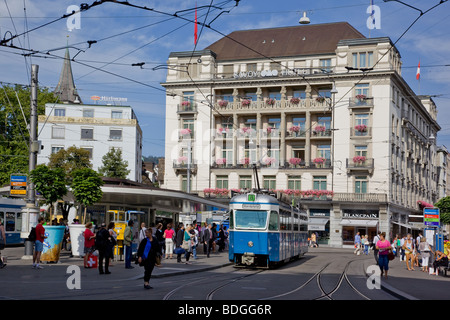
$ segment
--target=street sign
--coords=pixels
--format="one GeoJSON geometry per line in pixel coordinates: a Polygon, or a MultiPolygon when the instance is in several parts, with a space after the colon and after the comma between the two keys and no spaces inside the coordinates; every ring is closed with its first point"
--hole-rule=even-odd
{"type": "Polygon", "coordinates": [[[27,193],[27,176],[25,175],[11,175],[10,180],[10,195],[26,195],[27,193]]]}
{"type": "Polygon", "coordinates": [[[424,213],[424,222],[425,226],[430,227],[440,228],[440,215],[439,208],[425,208],[423,209],[424,213]]]}

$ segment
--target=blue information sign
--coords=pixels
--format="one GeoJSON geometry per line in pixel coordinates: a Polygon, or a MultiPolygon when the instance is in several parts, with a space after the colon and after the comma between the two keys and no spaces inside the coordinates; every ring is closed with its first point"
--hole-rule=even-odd
{"type": "Polygon", "coordinates": [[[439,208],[424,208],[424,225],[428,227],[439,227],[440,225],[440,215],[439,208]]]}

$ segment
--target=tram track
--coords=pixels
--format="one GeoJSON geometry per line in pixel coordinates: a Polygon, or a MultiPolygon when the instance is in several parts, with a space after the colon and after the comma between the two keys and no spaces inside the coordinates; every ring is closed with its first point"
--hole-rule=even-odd
{"type": "Polygon", "coordinates": [[[322,299],[335,300],[332,296],[334,294],[341,288],[344,282],[348,284],[352,291],[361,297],[366,300],[371,300],[371,299],[359,291],[351,282],[349,278],[347,273],[350,266],[352,262],[357,261],[357,259],[354,259],[347,262],[343,270],[340,275],[336,284],[331,290],[327,290],[322,284],[321,279],[322,275],[324,275],[324,271],[331,265],[331,262],[327,263],[318,271],[307,280],[300,285],[296,288],[292,290],[273,296],[259,299],[260,300],[272,300],[286,297],[300,291],[315,280],[318,288],[321,294],[311,300],[318,300],[322,299]]]}

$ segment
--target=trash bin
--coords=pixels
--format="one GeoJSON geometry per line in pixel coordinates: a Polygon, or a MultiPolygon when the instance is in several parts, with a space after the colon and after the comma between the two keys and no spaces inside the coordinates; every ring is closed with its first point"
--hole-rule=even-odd
{"type": "Polygon", "coordinates": [[[24,242],[25,251],[24,255],[27,256],[32,256],[34,252],[34,242],[27,239],[24,242]]]}

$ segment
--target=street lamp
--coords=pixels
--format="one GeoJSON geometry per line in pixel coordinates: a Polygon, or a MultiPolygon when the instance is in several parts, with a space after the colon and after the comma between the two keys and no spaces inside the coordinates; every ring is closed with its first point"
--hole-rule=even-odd
{"type": "Polygon", "coordinates": [[[304,11],[303,14],[304,15],[300,18],[299,23],[300,24],[308,24],[310,23],[310,19],[306,16],[306,11],[304,11]]]}

